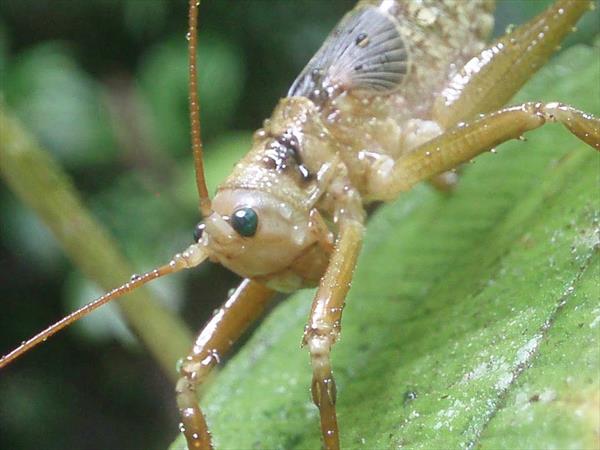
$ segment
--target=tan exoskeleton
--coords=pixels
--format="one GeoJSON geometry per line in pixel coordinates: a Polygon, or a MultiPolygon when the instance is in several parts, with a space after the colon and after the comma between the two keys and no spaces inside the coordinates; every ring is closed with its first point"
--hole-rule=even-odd
{"type": "Polygon", "coordinates": [[[600,120],[564,104],[532,102],[500,109],[546,60],[592,3],[579,0],[558,0],[548,10],[490,45],[484,44],[492,26],[492,1],[364,0],[346,15],[303,71],[261,129],[255,133],[252,150],[241,160],[210,201],[204,181],[196,88],[196,40],[197,0],[190,0],[190,76],[192,137],[203,221],[197,228],[197,241],[164,266],[137,277],[58,322],[1,359],[0,368],[93,309],[156,278],[212,259],[246,278],[200,333],[189,356],[182,361],[176,392],[184,432],[189,448],[212,449],[210,435],[196,397],[197,388],[250,323],[259,317],[274,294],[318,285],[302,343],[309,349],[313,369],[312,398],[319,409],[324,447],[330,450],[340,449],[335,406],[336,391],[329,354],[340,332],[341,315],[360,248],[366,216],[364,206],[371,202],[393,199],[423,179],[444,185],[444,177],[436,177],[509,139],[514,139],[548,122],[559,121],[583,141],[600,151],[600,120]]]}

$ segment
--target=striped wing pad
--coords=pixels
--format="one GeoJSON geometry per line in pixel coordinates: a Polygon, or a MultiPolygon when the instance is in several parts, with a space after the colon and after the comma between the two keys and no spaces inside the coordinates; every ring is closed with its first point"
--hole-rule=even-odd
{"type": "Polygon", "coordinates": [[[401,85],[408,71],[408,53],[395,18],[373,7],[368,7],[353,11],[346,15],[330,35],[293,84],[288,92],[288,96],[303,96],[316,100],[326,100],[335,92],[350,90],[368,91],[378,94],[394,91],[401,85]]]}

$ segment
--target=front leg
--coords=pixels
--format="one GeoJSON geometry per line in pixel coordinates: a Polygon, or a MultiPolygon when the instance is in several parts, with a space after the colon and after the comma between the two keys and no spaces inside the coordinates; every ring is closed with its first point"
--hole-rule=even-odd
{"type": "Polygon", "coordinates": [[[313,376],[311,388],[313,401],[319,409],[323,441],[326,450],[339,450],[339,432],[337,422],[335,406],[336,398],[336,388],[331,366],[330,357],[331,348],[336,341],[340,333],[342,312],[346,295],[349,289],[355,265],[362,243],[364,226],[358,221],[353,219],[343,219],[340,224],[340,232],[328,267],[319,285],[304,334],[303,344],[308,346],[313,370],[313,376]]]}
{"type": "Polygon", "coordinates": [[[261,316],[275,292],[253,281],[245,279],[227,301],[213,316],[203,329],[196,340],[191,353],[183,361],[180,368],[180,378],[176,385],[177,402],[182,422],[180,427],[185,436],[189,450],[209,450],[213,448],[208,428],[201,410],[198,404],[197,391],[212,369],[252,322],[261,316]]]}

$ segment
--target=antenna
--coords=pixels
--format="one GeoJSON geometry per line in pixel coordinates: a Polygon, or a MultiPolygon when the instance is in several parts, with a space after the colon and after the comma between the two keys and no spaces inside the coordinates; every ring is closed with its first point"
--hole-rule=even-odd
{"type": "Polygon", "coordinates": [[[200,0],[190,0],[189,15],[189,23],[188,32],[186,36],[188,41],[189,77],[189,97],[191,137],[196,176],[196,183],[199,195],[199,207],[204,217],[208,217],[211,213],[211,204],[205,179],[203,159],[203,146],[201,138],[200,117],[200,108],[197,84],[196,54],[197,50],[197,34],[198,8],[200,4],[200,0]]]}
{"type": "MultiPolygon", "coordinates": [[[[144,285],[153,280],[179,271],[197,266],[206,259],[207,255],[200,244],[196,243],[191,245],[184,251],[175,255],[170,262],[141,275],[135,275],[127,282],[68,315],[31,338],[0,359],[0,369],[61,330],[105,304],[126,294],[144,285]]],[[[196,174],[196,179],[200,203],[200,210],[205,218],[212,213],[210,200],[204,175],[203,154],[200,125],[200,109],[197,88],[196,54],[197,46],[197,14],[200,0],[190,0],[189,17],[189,27],[187,36],[189,43],[189,92],[191,135],[196,174]]]]}
{"type": "Polygon", "coordinates": [[[191,244],[184,252],[176,254],[169,263],[147,272],[141,275],[133,275],[129,281],[87,304],[58,321],[28,340],[0,359],[0,369],[4,368],[8,364],[39,344],[45,341],[54,334],[107,303],[124,295],[144,285],[153,280],[179,271],[197,266],[206,259],[207,255],[202,248],[200,244],[191,244]]]}

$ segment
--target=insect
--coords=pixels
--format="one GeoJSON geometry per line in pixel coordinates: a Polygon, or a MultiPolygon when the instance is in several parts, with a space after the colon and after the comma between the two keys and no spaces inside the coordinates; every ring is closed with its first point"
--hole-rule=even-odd
{"type": "MultiPolygon", "coordinates": [[[[275,136],[261,135],[259,132],[258,139],[267,137],[273,139],[272,146],[269,144],[268,152],[264,156],[264,164],[272,164],[271,170],[285,173],[289,166],[293,166],[297,171],[292,176],[298,177],[300,181],[309,184],[310,182],[319,181],[319,176],[323,179],[327,179],[328,175],[327,169],[322,174],[315,170],[316,164],[311,164],[311,155],[306,155],[300,151],[298,139],[294,133],[285,134],[285,130],[275,136]],[[299,152],[307,160],[295,158],[299,152]]],[[[308,96],[314,104],[321,105],[321,107],[326,107],[331,97],[335,98],[342,94],[335,92],[336,83],[327,81],[327,76],[331,76],[334,81],[337,80],[336,76],[341,77],[340,73],[320,73],[319,67],[309,66],[310,69],[302,75],[294,85],[292,89],[291,93],[299,97],[308,96]],[[330,86],[334,90],[331,92],[326,92],[330,86]]],[[[365,82],[361,77],[363,74],[364,65],[358,64],[352,67],[357,75],[358,79],[347,81],[352,86],[352,82],[356,83],[357,92],[365,91],[368,100],[370,90],[387,92],[390,88],[389,84],[401,86],[404,82],[401,78],[410,76],[411,70],[409,66],[411,63],[410,56],[410,52],[402,47],[403,44],[399,42],[395,48],[397,49],[395,55],[398,59],[391,62],[387,61],[394,67],[396,77],[391,80],[387,78],[377,79],[372,79],[367,77],[365,82]],[[366,90],[363,82],[370,87],[366,90]]],[[[351,202],[356,201],[356,193],[353,194],[351,189],[345,190],[351,184],[343,183],[342,190],[338,192],[333,191],[335,197],[341,197],[348,196],[345,211],[337,211],[337,220],[340,225],[346,221],[344,220],[349,220],[350,227],[348,233],[354,233],[358,238],[360,226],[357,223],[362,221],[361,211],[356,204],[351,202]],[[345,214],[350,214],[350,217],[345,217],[345,214]]],[[[237,231],[241,235],[245,238],[249,238],[253,236],[259,223],[263,223],[267,221],[259,214],[257,223],[254,207],[246,205],[241,209],[233,211],[233,216],[229,215],[231,224],[237,231]]],[[[322,406],[326,403],[333,407],[332,401],[333,395],[332,379],[329,375],[328,368],[325,371],[325,376],[319,375],[315,378],[315,384],[312,391],[318,393],[317,400],[322,406]]],[[[374,166],[369,165],[369,167],[378,167],[378,176],[384,176],[389,167],[390,160],[375,152],[363,152],[362,155],[358,152],[359,160],[358,165],[363,164],[359,161],[369,161],[369,164],[374,163],[374,166]]],[[[312,231],[319,230],[323,233],[318,240],[318,232],[315,236],[316,242],[322,247],[323,251],[332,252],[333,241],[325,230],[325,225],[317,216],[311,218],[312,231]]],[[[337,444],[335,440],[337,433],[335,426],[334,416],[330,411],[329,416],[325,416],[323,424],[325,441],[330,448],[335,448],[337,444]]],[[[324,362],[321,357],[325,357],[319,351],[321,348],[318,344],[322,337],[327,342],[326,336],[320,336],[317,332],[317,337],[311,337],[310,328],[309,333],[308,340],[313,342],[312,348],[313,360],[317,369],[322,369],[324,362]],[[313,341],[317,338],[317,342],[313,341]]],[[[354,17],[358,24],[363,20],[368,20],[369,23],[378,23],[375,19],[379,19],[379,25],[382,26],[384,31],[389,24],[385,15],[381,18],[371,10],[367,9],[354,17]],[[372,13],[377,15],[372,17],[372,13]]],[[[297,286],[293,285],[298,281],[291,273],[285,276],[279,277],[272,283],[277,283],[276,287],[282,289],[286,289],[297,286]]],[[[368,42],[369,36],[363,36],[360,32],[355,37],[355,44],[359,49],[368,48],[371,43],[368,42]]],[[[331,60],[332,55],[325,53],[319,61],[324,61],[331,65],[326,67],[338,68],[334,63],[336,62],[335,58],[331,60]]],[[[431,161],[435,159],[435,147],[430,150],[425,150],[423,157],[423,161],[431,161]],[[427,152],[431,152],[428,156],[427,152]]],[[[313,282],[319,278],[321,271],[317,267],[316,274],[308,273],[304,273],[301,278],[312,279],[313,282]]],[[[369,183],[374,183],[372,192],[382,187],[376,183],[382,183],[381,178],[375,178],[369,183]]],[[[339,304],[332,307],[335,311],[329,310],[335,314],[341,314],[341,305],[339,304]]],[[[214,227],[226,226],[216,217],[216,222],[210,225],[214,227]]],[[[359,239],[349,238],[349,242],[353,243],[348,250],[353,254],[352,247],[359,239]]],[[[581,137],[587,138],[586,133],[591,130],[578,131],[581,137]]],[[[182,386],[182,392],[183,400],[186,400],[186,387],[182,386]]],[[[236,264],[227,260],[227,255],[221,255],[222,258],[226,258],[223,262],[226,264],[236,264]]],[[[330,170],[336,164],[330,164],[329,168],[326,164],[322,164],[318,167],[324,167],[330,170]]],[[[516,110],[507,112],[508,116],[520,113],[516,110]]],[[[353,258],[345,256],[340,260],[347,262],[353,258]]],[[[334,325],[339,318],[334,317],[329,325],[334,325]]],[[[321,329],[313,321],[313,331],[321,329]]],[[[444,166],[444,168],[449,168],[459,161],[454,160],[449,166],[444,166]]],[[[565,4],[563,9],[567,10],[574,5],[565,4]]],[[[329,211],[335,221],[336,215],[335,211],[329,211]]],[[[253,276],[260,277],[265,274],[257,273],[252,273],[253,276]]],[[[194,437],[192,432],[188,437],[193,443],[194,437]]],[[[193,408],[190,403],[184,403],[186,408],[193,408]]],[[[594,120],[582,116],[582,121],[594,120]]],[[[335,198],[335,204],[339,205],[339,198],[335,198]]],[[[374,64],[367,60],[366,67],[369,68],[369,64],[374,64]]],[[[243,268],[237,267],[238,271],[244,271],[243,268]]],[[[329,283],[323,286],[330,286],[334,283],[329,283]]],[[[594,139],[592,130],[589,134],[594,139]]],[[[210,227],[207,235],[211,236],[210,227]]],[[[188,423],[188,434],[191,425],[188,423]]],[[[594,140],[588,142],[594,145],[594,140]]],[[[195,418],[201,417],[196,413],[195,418]]],[[[345,24],[352,29],[352,25],[345,24]]],[[[372,72],[366,72],[367,75],[372,74],[372,72]]],[[[331,180],[332,186],[336,184],[331,180]]],[[[302,229],[297,232],[302,234],[302,229]]],[[[338,296],[343,297],[343,292],[338,296]]],[[[435,131],[428,128],[427,131],[435,131]]],[[[266,257],[263,261],[267,263],[266,257]]],[[[252,270],[257,268],[256,264],[252,270]]],[[[212,355],[211,359],[216,359],[212,355]]],[[[301,241],[302,236],[298,237],[301,241]]],[[[329,347],[328,343],[325,348],[329,347]]],[[[457,131],[460,135],[461,131],[457,131]]],[[[382,198],[386,196],[382,194],[382,198]]],[[[239,244],[236,248],[240,248],[239,244]]],[[[530,106],[535,108],[535,105],[530,106]]],[[[328,258],[321,258],[325,260],[328,258]]]]}

